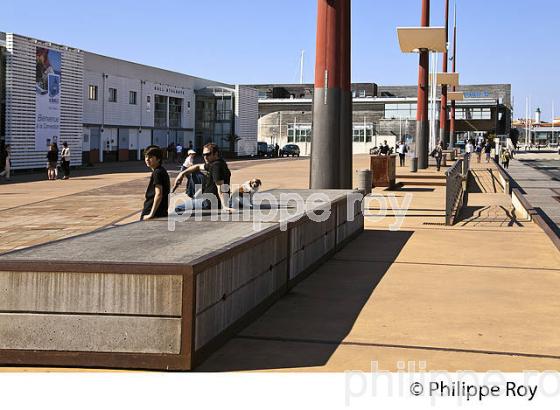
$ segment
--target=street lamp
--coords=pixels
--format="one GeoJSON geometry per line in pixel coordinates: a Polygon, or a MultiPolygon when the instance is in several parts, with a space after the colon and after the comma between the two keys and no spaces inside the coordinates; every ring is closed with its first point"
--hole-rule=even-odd
{"type": "Polygon", "coordinates": [[[417,156],[418,168],[423,169],[428,168],[428,137],[429,133],[428,112],[428,90],[429,68],[429,52],[445,52],[447,45],[446,32],[445,27],[429,27],[429,18],[430,4],[429,0],[422,0],[422,10],[421,27],[401,27],[397,28],[399,43],[402,52],[409,53],[419,53],[418,99],[417,104],[417,116],[415,150],[414,156],[417,156]]]}

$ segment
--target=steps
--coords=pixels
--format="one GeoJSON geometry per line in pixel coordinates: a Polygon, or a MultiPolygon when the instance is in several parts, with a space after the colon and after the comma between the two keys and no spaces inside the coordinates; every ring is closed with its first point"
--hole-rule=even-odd
{"type": "Polygon", "coordinates": [[[404,186],[446,186],[446,179],[445,175],[442,170],[441,174],[418,174],[396,175],[396,181],[404,186]]]}

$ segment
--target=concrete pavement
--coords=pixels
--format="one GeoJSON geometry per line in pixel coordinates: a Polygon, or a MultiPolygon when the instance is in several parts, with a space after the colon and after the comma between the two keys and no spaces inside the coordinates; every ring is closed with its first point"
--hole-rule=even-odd
{"type": "MultiPolygon", "coordinates": [[[[372,366],[381,370],[406,370],[409,361],[415,369],[456,371],[461,370],[487,371],[560,370],[558,319],[560,307],[557,296],[560,289],[560,255],[544,233],[532,223],[503,224],[505,212],[494,217],[467,218],[453,227],[443,227],[445,187],[410,184],[394,191],[376,189],[373,195],[387,198],[393,194],[400,202],[408,194],[412,195],[411,207],[399,232],[389,231],[395,212],[383,219],[366,217],[367,231],[319,269],[309,278],[200,366],[199,371],[320,371],[371,370],[372,366]]],[[[508,205],[505,193],[489,192],[475,198],[469,206],[508,205]]],[[[368,158],[357,156],[354,168],[363,168],[368,158]]],[[[398,169],[402,180],[411,181],[406,169],[398,169]]],[[[375,200],[368,208],[380,210],[379,200],[375,200]]],[[[436,171],[430,167],[422,176],[436,175],[436,171]]]]}
{"type": "MultiPolygon", "coordinates": [[[[406,370],[407,362],[414,362],[415,370],[494,370],[511,371],[560,369],[560,334],[558,323],[560,315],[560,254],[539,227],[530,222],[504,223],[509,211],[507,197],[497,189],[492,193],[491,169],[481,166],[479,191],[469,197],[469,207],[489,207],[495,211],[468,214],[454,227],[444,227],[445,188],[438,184],[437,172],[432,168],[422,172],[421,185],[403,167],[396,170],[405,185],[394,190],[375,189],[367,204],[366,231],[214,354],[197,371],[319,371],[370,370],[374,361],[380,370],[406,370]],[[398,217],[402,223],[400,231],[390,231],[398,217]],[[407,198],[411,201],[408,211],[404,211],[407,198]],[[433,181],[433,185],[426,185],[424,179],[433,181]],[[387,215],[380,219],[379,210],[387,215]]],[[[97,223],[88,226],[80,212],[74,213],[72,229],[91,229],[126,216],[128,211],[141,205],[147,174],[134,174],[127,177],[110,175],[88,181],[70,180],[77,185],[62,186],[69,194],[61,199],[59,194],[37,203],[32,214],[42,212],[44,221],[57,215],[59,207],[76,204],[86,197],[97,201],[90,211],[97,223]]],[[[256,176],[263,178],[264,188],[307,188],[309,172],[308,160],[264,161],[242,165],[233,171],[233,182],[238,183],[256,176]]],[[[0,213],[0,229],[19,233],[20,238],[32,234],[34,226],[16,218],[26,214],[25,194],[22,190],[12,206],[6,206],[0,213]]],[[[46,182],[27,188],[29,204],[42,189],[48,192],[57,182],[46,182]]],[[[354,169],[367,167],[368,156],[354,156],[354,169]]],[[[44,222],[39,240],[49,239],[45,233],[52,222],[44,222]]],[[[9,186],[0,186],[0,194],[9,186]]]]}

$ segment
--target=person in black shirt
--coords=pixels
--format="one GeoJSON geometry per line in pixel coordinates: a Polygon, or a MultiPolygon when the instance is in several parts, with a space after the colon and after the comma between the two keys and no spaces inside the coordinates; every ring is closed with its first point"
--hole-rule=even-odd
{"type": "Polygon", "coordinates": [[[163,160],[163,152],[157,147],[149,147],[145,153],[145,161],[147,166],[153,170],[149,184],[146,191],[144,204],[141,216],[141,220],[146,220],[168,216],[168,211],[170,188],[170,178],[165,168],[161,165],[163,160]]]}
{"type": "Polygon", "coordinates": [[[51,180],[55,180],[56,178],[56,171],[58,159],[58,150],[56,146],[56,144],[50,144],[49,146],[49,150],[46,155],[47,161],[48,179],[51,180]]]}
{"type": "Polygon", "coordinates": [[[203,150],[204,164],[196,164],[179,173],[175,181],[173,190],[175,191],[181,184],[184,177],[198,171],[206,173],[202,187],[203,198],[189,201],[183,206],[177,206],[176,213],[184,212],[185,209],[193,209],[197,208],[206,209],[210,209],[216,207],[230,213],[234,210],[229,207],[230,185],[231,173],[226,162],[220,157],[218,145],[211,143],[204,145],[203,150]]]}

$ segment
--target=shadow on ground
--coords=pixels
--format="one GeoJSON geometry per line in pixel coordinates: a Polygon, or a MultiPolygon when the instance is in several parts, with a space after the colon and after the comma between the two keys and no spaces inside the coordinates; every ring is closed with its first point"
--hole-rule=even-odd
{"type": "Polygon", "coordinates": [[[375,295],[375,289],[412,235],[412,232],[366,231],[316,271],[307,279],[293,289],[252,324],[243,330],[195,370],[204,372],[279,369],[324,366],[333,353],[349,333],[366,302],[375,295]]]}

